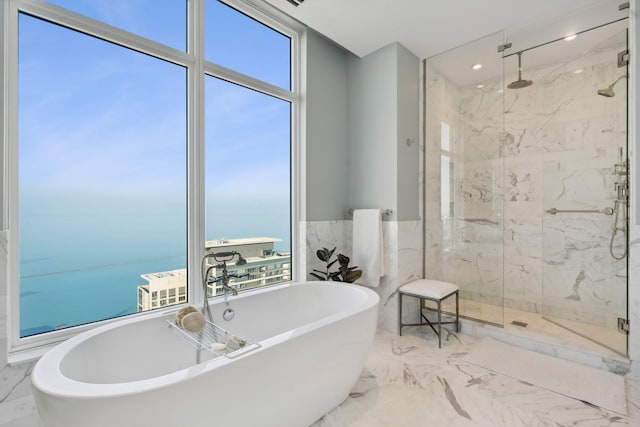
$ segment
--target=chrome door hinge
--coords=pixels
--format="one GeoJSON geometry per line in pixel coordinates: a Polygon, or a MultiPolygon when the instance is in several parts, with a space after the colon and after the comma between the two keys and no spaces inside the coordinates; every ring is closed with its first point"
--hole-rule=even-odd
{"type": "Polygon", "coordinates": [[[618,318],[618,331],[627,335],[629,334],[629,323],[628,319],[620,318],[618,318]]]}
{"type": "Polygon", "coordinates": [[[507,42],[507,43],[499,45],[497,49],[498,52],[503,52],[504,50],[512,47],[512,43],[511,42],[507,42]]]}
{"type": "Polygon", "coordinates": [[[630,55],[629,50],[625,50],[618,53],[618,68],[623,67],[628,65],[629,63],[630,55]]]}

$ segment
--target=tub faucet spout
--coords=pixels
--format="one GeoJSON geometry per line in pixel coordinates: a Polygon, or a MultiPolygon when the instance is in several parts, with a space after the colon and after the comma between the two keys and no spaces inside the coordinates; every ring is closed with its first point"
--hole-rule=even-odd
{"type": "Polygon", "coordinates": [[[237,257],[238,258],[234,265],[243,265],[247,262],[240,253],[234,251],[232,252],[228,252],[210,253],[204,256],[202,262],[203,268],[206,264],[207,259],[212,258],[216,263],[209,266],[203,276],[203,284],[206,296],[207,285],[210,283],[220,283],[221,286],[226,294],[230,292],[234,296],[238,294],[237,289],[229,285],[229,279],[234,278],[238,279],[241,278],[248,277],[248,274],[239,275],[236,273],[228,273],[227,263],[237,257]],[[222,269],[222,274],[215,277],[211,277],[210,274],[213,269],[222,269]]]}
{"type": "Polygon", "coordinates": [[[227,285],[223,285],[223,289],[225,290],[225,293],[230,292],[231,292],[232,296],[236,296],[238,293],[237,289],[231,287],[227,285]]]}

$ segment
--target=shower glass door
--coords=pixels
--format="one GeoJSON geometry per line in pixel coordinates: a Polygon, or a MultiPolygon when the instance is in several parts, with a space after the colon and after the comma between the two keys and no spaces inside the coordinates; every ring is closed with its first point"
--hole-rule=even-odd
{"type": "MultiPolygon", "coordinates": [[[[529,180],[542,188],[536,195],[542,201],[537,212],[541,221],[541,310],[544,318],[623,355],[627,355],[627,336],[618,331],[618,318],[627,319],[627,254],[628,246],[627,223],[628,205],[627,162],[627,66],[618,66],[618,54],[627,50],[627,20],[579,33],[572,41],[559,40],[527,51],[523,56],[536,66],[527,70],[529,78],[535,81],[527,97],[534,126],[527,129],[532,145],[529,180]]],[[[521,182],[526,174],[523,170],[516,178],[521,182]]]]}
{"type": "MultiPolygon", "coordinates": [[[[500,55],[496,55],[496,47],[504,42],[504,34],[500,32],[427,59],[424,64],[425,136],[424,178],[425,224],[425,265],[426,277],[456,283],[460,289],[460,312],[462,316],[501,326],[504,318],[503,233],[503,175],[504,169],[501,151],[503,133],[503,64],[500,55]]],[[[445,306],[446,310],[454,312],[456,307],[445,306]]]]}

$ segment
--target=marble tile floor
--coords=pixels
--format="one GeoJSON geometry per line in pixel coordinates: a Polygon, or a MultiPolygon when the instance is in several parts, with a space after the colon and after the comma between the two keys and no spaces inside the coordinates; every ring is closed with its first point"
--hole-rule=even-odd
{"type": "MultiPolygon", "coordinates": [[[[468,426],[499,427],[528,427],[549,426],[560,427],[633,426],[640,425],[640,384],[626,381],[628,416],[622,416],[493,372],[466,362],[462,358],[478,340],[468,335],[446,331],[443,335],[443,348],[438,349],[436,336],[426,328],[407,328],[403,337],[378,330],[361,377],[348,398],[338,407],[316,422],[312,427],[464,427],[468,426]]],[[[41,427],[29,387],[31,387],[27,371],[25,377],[14,386],[10,394],[16,398],[0,402],[0,427],[41,427]]]]}
{"type": "Polygon", "coordinates": [[[407,328],[408,335],[399,336],[381,331],[377,333],[363,374],[350,395],[342,404],[315,423],[312,427],[402,427],[406,426],[451,427],[475,426],[502,427],[572,426],[576,427],[615,426],[640,426],[640,384],[626,382],[628,416],[623,416],[490,371],[463,361],[464,356],[477,341],[468,335],[449,332],[443,335],[443,347],[439,350],[433,333],[413,331],[407,328]]]}

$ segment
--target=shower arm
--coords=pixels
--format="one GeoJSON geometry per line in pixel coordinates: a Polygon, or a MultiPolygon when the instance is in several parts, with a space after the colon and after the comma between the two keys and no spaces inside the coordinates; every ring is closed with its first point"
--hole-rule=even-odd
{"type": "Polygon", "coordinates": [[[610,84],[608,88],[610,89],[614,89],[613,88],[618,82],[624,78],[625,78],[628,76],[625,74],[616,79],[612,84],[610,84]]]}

